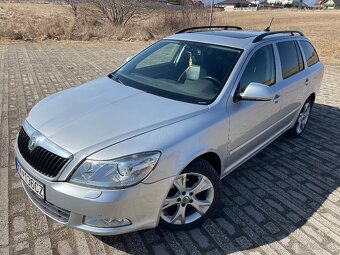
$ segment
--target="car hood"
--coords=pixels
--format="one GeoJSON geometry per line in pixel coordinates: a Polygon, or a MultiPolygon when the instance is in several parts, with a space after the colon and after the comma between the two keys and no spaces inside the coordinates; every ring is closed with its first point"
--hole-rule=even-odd
{"type": "Polygon", "coordinates": [[[100,149],[141,134],[197,115],[208,110],[208,106],[192,104],[168,99],[150,94],[118,83],[106,77],[103,77],[78,87],[69,89],[55,94],[46,98],[38,103],[31,111],[27,120],[31,125],[49,139],[55,143],[73,154],[85,150],[94,152],[100,149]]]}

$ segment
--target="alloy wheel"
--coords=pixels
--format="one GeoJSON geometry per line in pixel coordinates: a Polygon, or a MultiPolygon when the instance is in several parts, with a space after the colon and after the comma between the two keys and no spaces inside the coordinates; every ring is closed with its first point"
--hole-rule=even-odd
{"type": "Polygon", "coordinates": [[[298,117],[296,131],[299,134],[301,134],[305,127],[308,121],[310,115],[311,107],[309,102],[307,102],[304,106],[300,113],[298,117]]]}
{"type": "Polygon", "coordinates": [[[214,195],[214,190],[212,182],[204,175],[197,173],[182,173],[175,180],[163,204],[161,214],[161,218],[165,221],[171,224],[180,225],[188,224],[197,220],[203,216],[209,209],[213,203],[214,195]]]}

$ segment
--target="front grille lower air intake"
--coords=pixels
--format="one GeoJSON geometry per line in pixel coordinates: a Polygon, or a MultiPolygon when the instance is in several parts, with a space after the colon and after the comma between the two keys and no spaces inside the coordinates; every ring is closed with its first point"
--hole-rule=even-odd
{"type": "Polygon", "coordinates": [[[30,138],[22,127],[18,136],[18,147],[20,152],[23,157],[35,170],[48,177],[52,178],[57,176],[62,168],[65,166],[69,159],[61,157],[39,146],[31,150],[28,147],[29,140],[30,138]]]}

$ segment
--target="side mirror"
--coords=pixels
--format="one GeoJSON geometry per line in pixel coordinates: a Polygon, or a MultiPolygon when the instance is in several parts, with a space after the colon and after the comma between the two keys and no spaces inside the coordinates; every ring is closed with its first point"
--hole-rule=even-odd
{"type": "Polygon", "coordinates": [[[127,56],[125,63],[129,61],[133,58],[133,56],[129,56],[128,58],[127,56]]]}
{"type": "Polygon", "coordinates": [[[273,99],[273,93],[271,87],[268,86],[263,84],[252,82],[246,87],[245,91],[238,96],[240,100],[262,101],[269,101],[273,99]]]}

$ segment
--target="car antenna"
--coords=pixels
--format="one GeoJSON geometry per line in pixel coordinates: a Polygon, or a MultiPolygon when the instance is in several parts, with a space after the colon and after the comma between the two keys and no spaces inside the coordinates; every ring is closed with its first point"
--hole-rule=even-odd
{"type": "Polygon", "coordinates": [[[266,32],[270,32],[270,28],[273,22],[274,18],[274,16],[271,20],[271,21],[269,25],[264,31],[266,32]]]}

